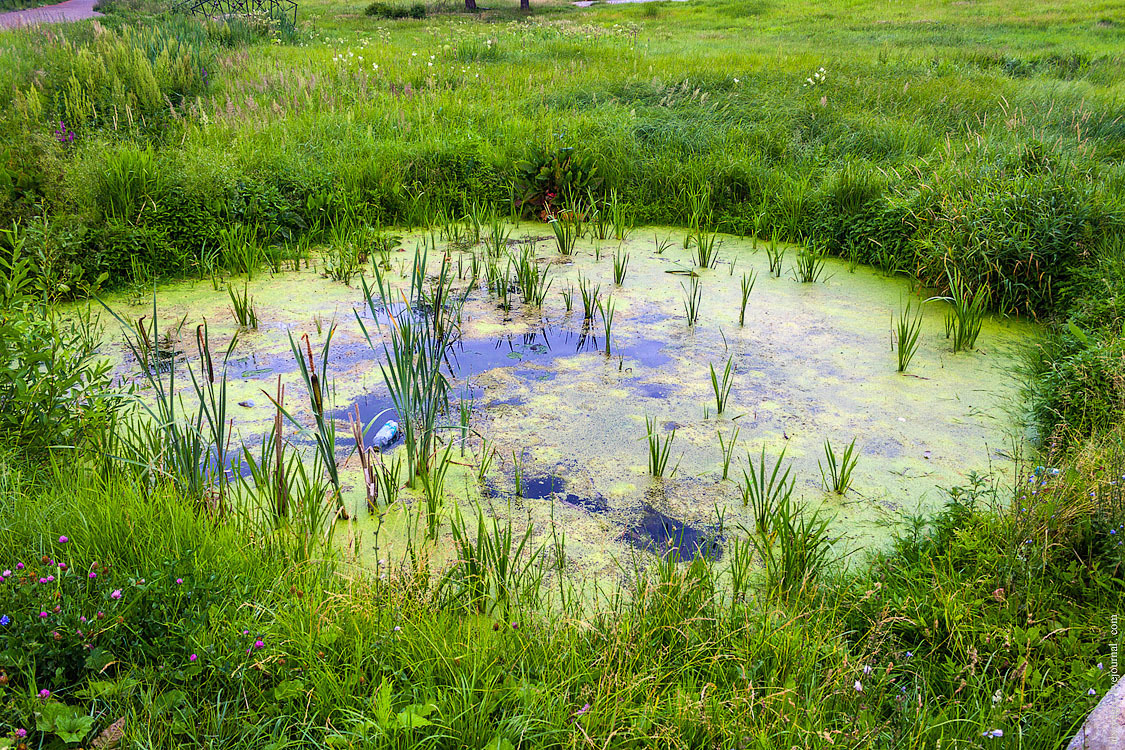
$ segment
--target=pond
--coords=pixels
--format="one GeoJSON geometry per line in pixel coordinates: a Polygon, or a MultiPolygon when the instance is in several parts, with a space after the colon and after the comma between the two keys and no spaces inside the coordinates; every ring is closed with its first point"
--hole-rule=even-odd
{"type": "MultiPolygon", "coordinates": [[[[770,275],[767,255],[754,240],[719,235],[719,259],[713,268],[694,268],[680,229],[635,230],[625,242],[580,240],[574,257],[561,256],[541,225],[524,225],[513,232],[513,252],[530,247],[552,286],[541,308],[528,308],[514,293],[511,311],[501,310],[481,279],[468,290],[459,336],[446,355],[454,398],[447,424],[458,424],[458,398],[472,405],[470,446],[449,474],[447,498],[463,506],[479,503],[535,523],[542,534],[552,522],[565,531],[569,558],[582,567],[600,571],[633,550],[648,554],[679,542],[684,555],[721,555],[722,530],[753,524],[738,487],[748,454],[773,461],[784,449],[802,508],[821,508],[835,518],[830,528],[840,551],[874,548],[905,517],[941,506],[947,487],[966,483],[971,472],[1005,472],[1022,439],[1015,364],[1037,329],[1026,322],[986,317],[974,351],[953,353],[944,325],[948,303],[912,291],[908,282],[828,258],[820,282],[801,283],[792,270],[797,250],[789,247],[780,276],[770,275]],[[923,310],[919,347],[906,373],[898,373],[892,329],[894,318],[910,299],[923,310]],[[842,496],[825,490],[821,470],[826,439],[838,454],[854,439],[858,458],[850,489],[842,496]],[[601,315],[588,327],[583,323],[580,278],[596,285],[615,304],[608,357],[601,315]],[[666,477],[649,476],[646,423],[650,418],[665,439],[674,433],[666,477]],[[477,482],[472,465],[483,436],[497,453],[485,482],[477,482]],[[720,381],[729,360],[732,384],[724,412],[717,415],[711,367],[720,381]],[[688,327],[686,306],[694,282],[699,287],[699,320],[688,327]],[[740,327],[741,279],[752,272],[756,276],[740,327]],[[723,450],[738,431],[728,480],[723,480],[723,450]],[[623,284],[614,284],[614,254],[629,261],[623,284]],[[573,293],[573,309],[567,312],[563,293],[573,293]]],[[[162,284],[155,300],[164,347],[188,367],[199,367],[194,327],[206,320],[214,353],[238,336],[227,370],[232,426],[246,444],[258,443],[273,423],[277,378],[286,384],[286,406],[298,421],[312,422],[289,342],[307,333],[317,356],[334,326],[326,382],[332,413],[339,421],[337,446],[352,523],[348,533],[365,558],[374,523],[368,518],[347,416],[357,411],[372,434],[395,415],[382,377],[380,334],[390,317],[373,320],[358,279],[350,286],[325,278],[312,262],[308,268],[229,281],[252,296],[260,327],[239,331],[226,289],[209,281],[162,284]],[[366,340],[357,315],[376,338],[376,349],[366,340]]],[[[115,360],[117,375],[145,390],[138,366],[127,354],[116,322],[107,327],[104,352],[115,360]]],[[[429,235],[406,234],[405,249],[391,254],[390,280],[406,285],[415,246],[431,242],[429,235]]],[[[153,300],[116,294],[105,302],[126,320],[153,314],[153,300]]],[[[457,288],[468,286],[472,248],[453,249],[447,261],[462,274],[457,288]]],[[[436,274],[447,246],[439,240],[427,259],[436,274]]],[[[186,402],[193,400],[189,377],[176,380],[186,402]]],[[[289,430],[296,443],[311,439],[289,430]]]]}

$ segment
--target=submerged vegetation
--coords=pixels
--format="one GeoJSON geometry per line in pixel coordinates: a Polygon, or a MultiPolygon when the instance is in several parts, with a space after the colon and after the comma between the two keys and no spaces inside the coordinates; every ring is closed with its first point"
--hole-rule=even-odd
{"type": "MultiPolygon", "coordinates": [[[[902,7],[695,2],[576,7],[550,2],[464,14],[455,5],[302,3],[302,19],[194,19],[142,2],[106,1],[98,21],[0,33],[0,747],[645,747],[649,746],[1060,747],[1115,680],[1125,526],[1125,186],[1120,24],[1075,0],[1038,10],[999,0],[988,25],[965,3],[902,7]],[[1045,333],[1027,344],[1022,374],[1033,444],[1012,451],[1008,469],[943,488],[937,512],[911,515],[905,498],[883,499],[897,519],[886,546],[844,551],[833,522],[864,504],[872,464],[862,440],[805,452],[786,430],[744,452],[748,426],[776,415],[743,403],[768,348],[728,348],[732,329],[753,338],[769,325],[810,339],[753,290],[760,277],[810,293],[854,283],[862,263],[911,285],[907,301],[872,340],[889,379],[864,389],[918,384],[927,348],[956,363],[990,356],[989,315],[1034,317],[1045,333]],[[579,565],[590,549],[565,523],[533,521],[539,503],[604,514],[607,499],[542,488],[533,454],[482,435],[477,396],[452,381],[471,288],[501,321],[544,321],[556,281],[568,316],[581,295],[579,350],[597,355],[599,399],[617,399],[610,373],[636,378],[642,349],[626,326],[649,263],[661,263],[670,336],[722,338],[721,358],[688,362],[704,428],[643,416],[603,442],[635,467],[612,480],[644,495],[639,521],[595,520],[605,534],[645,540],[591,581],[579,565]],[[236,346],[286,329],[249,290],[296,271],[364,297],[353,313],[390,404],[384,413],[334,410],[336,319],[287,334],[298,389],[263,380],[270,421],[258,442],[243,445],[231,426],[236,346]],[[89,299],[110,288],[141,299],[167,279],[192,279],[221,298],[241,330],[213,352],[209,323],[114,312],[135,379],[116,382],[89,299]],[[732,500],[702,526],[663,515],[668,498],[710,482],[732,500]],[[615,296],[571,265],[606,254],[615,296]],[[676,451],[706,447],[710,469],[668,464],[676,451]],[[922,308],[944,311],[945,338],[923,327],[922,308]],[[793,461],[820,464],[811,496],[793,461]],[[713,304],[721,282],[740,291],[713,304]],[[746,272],[749,246],[764,260],[746,272]]],[[[850,436],[849,413],[890,406],[843,390],[827,416],[850,436]]]]}

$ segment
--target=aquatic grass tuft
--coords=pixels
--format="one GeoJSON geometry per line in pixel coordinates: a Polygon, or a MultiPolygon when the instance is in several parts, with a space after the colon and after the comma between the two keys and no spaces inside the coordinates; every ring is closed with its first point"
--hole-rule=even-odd
{"type": "Polygon", "coordinates": [[[629,260],[629,253],[624,251],[619,247],[615,252],[613,258],[613,273],[614,283],[618,286],[622,285],[626,276],[629,260]]]}
{"type": "Polygon", "coordinates": [[[754,287],[756,280],[756,275],[753,270],[746,274],[741,275],[740,288],[741,294],[740,301],[739,327],[744,326],[746,308],[749,297],[754,287]]]}
{"type": "Polygon", "coordinates": [[[698,319],[700,310],[702,294],[702,289],[697,276],[692,275],[686,288],[681,282],[681,288],[684,294],[683,304],[685,312],[688,327],[694,327],[698,319]]]}
{"type": "Polygon", "coordinates": [[[656,478],[662,477],[666,471],[672,443],[675,437],[676,429],[672,429],[666,437],[662,437],[657,430],[657,424],[654,418],[646,416],[647,440],[649,459],[649,473],[656,478]]]}
{"type": "Polygon", "coordinates": [[[778,243],[776,237],[771,237],[765,248],[769,267],[769,273],[776,278],[780,278],[785,254],[785,248],[778,243]]]}
{"type": "Polygon", "coordinates": [[[800,247],[797,252],[796,262],[792,270],[794,279],[802,283],[814,283],[820,280],[825,270],[825,264],[824,253],[817,247],[800,247]]]}
{"type": "Polygon", "coordinates": [[[603,303],[599,305],[602,318],[605,337],[605,357],[611,356],[611,337],[615,311],[615,305],[612,296],[607,296],[603,303]]]}
{"type": "Polygon", "coordinates": [[[673,242],[670,236],[662,239],[658,236],[654,234],[654,243],[656,247],[655,252],[659,255],[663,253],[672,246],[673,242]]]}
{"type": "Polygon", "coordinates": [[[713,364],[709,365],[711,381],[715,398],[716,410],[716,414],[721,415],[725,411],[733,384],[732,368],[733,364],[733,357],[727,359],[721,380],[718,376],[713,364]]]}
{"type": "Polygon", "coordinates": [[[566,312],[569,313],[573,311],[573,301],[574,289],[572,283],[568,282],[566,289],[562,290],[560,293],[563,298],[566,312]]]}
{"type": "Polygon", "coordinates": [[[257,329],[259,323],[254,306],[254,300],[248,293],[248,281],[242,291],[238,291],[232,286],[228,286],[228,293],[232,305],[231,310],[239,326],[245,329],[257,329]]]}
{"type": "Polygon", "coordinates": [[[740,432],[740,428],[736,426],[731,436],[727,440],[723,435],[721,431],[717,431],[722,457],[722,466],[723,464],[722,479],[724,480],[728,479],[730,466],[732,459],[735,446],[740,432]]]}
{"type": "Polygon", "coordinates": [[[571,216],[561,218],[556,215],[549,220],[556,242],[557,249],[562,256],[573,256],[580,226],[577,221],[571,216]]]}
{"type": "Polygon", "coordinates": [[[915,312],[912,307],[912,303],[908,301],[905,307],[900,312],[895,327],[895,345],[898,363],[898,372],[905,372],[918,348],[922,319],[921,308],[915,312]]]}
{"type": "Polygon", "coordinates": [[[600,285],[595,284],[587,278],[580,277],[579,282],[580,290],[582,297],[584,316],[584,321],[588,323],[593,320],[599,308],[600,285]]]}
{"type": "Polygon", "coordinates": [[[954,352],[965,351],[973,349],[981,331],[989,297],[989,289],[984,285],[979,286],[972,294],[959,271],[946,272],[950,290],[950,296],[941,298],[949,302],[951,307],[946,316],[946,337],[951,339],[954,352]]]}
{"type": "Polygon", "coordinates": [[[782,470],[786,449],[782,450],[770,469],[767,468],[766,452],[763,445],[757,466],[751,454],[747,453],[747,468],[743,470],[743,481],[740,485],[743,506],[749,507],[755,520],[755,528],[760,533],[769,533],[774,514],[779,504],[790,496],[794,489],[795,479],[790,479],[791,465],[782,470]]]}
{"type": "Polygon", "coordinates": [[[717,234],[709,233],[697,228],[690,237],[689,243],[695,247],[693,258],[696,266],[709,269],[714,268],[720,258],[717,249],[717,234]]]}
{"type": "Polygon", "coordinates": [[[547,279],[550,267],[545,263],[540,270],[537,264],[533,246],[523,248],[515,263],[516,275],[516,282],[525,305],[541,307],[552,283],[547,279]]]}
{"type": "Polygon", "coordinates": [[[843,496],[850,487],[854,470],[858,461],[858,457],[855,452],[855,438],[851,442],[838,458],[828,439],[824,442],[825,463],[818,462],[825,487],[830,491],[843,496]]]}

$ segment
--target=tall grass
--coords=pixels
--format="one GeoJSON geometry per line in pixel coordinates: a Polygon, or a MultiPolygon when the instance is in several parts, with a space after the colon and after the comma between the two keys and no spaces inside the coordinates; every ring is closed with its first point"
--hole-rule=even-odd
{"type": "Polygon", "coordinates": [[[657,431],[657,423],[655,419],[646,416],[646,438],[648,447],[649,467],[649,474],[656,478],[664,477],[670,455],[672,443],[675,437],[675,427],[670,431],[667,436],[663,437],[657,431]]]}
{"type": "Polygon", "coordinates": [[[900,312],[896,322],[894,340],[898,365],[898,372],[905,372],[918,348],[922,317],[920,308],[916,313],[912,309],[912,305],[909,301],[900,312]]]}

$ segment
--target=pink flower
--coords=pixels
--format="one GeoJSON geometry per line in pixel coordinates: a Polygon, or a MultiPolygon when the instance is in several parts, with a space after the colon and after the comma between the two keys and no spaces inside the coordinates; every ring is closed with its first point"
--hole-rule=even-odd
{"type": "Polygon", "coordinates": [[[179,578],[176,579],[176,584],[179,585],[180,585],[183,583],[183,579],[179,578]]]}
{"type": "Polygon", "coordinates": [[[25,728],[16,729],[15,734],[18,738],[24,738],[27,736],[27,732],[25,728]]]}
{"type": "Polygon", "coordinates": [[[60,536],[58,540],[60,544],[65,544],[69,541],[68,537],[64,536],[60,536]]]}
{"type": "Polygon", "coordinates": [[[114,591],[110,594],[111,599],[118,600],[122,597],[122,593],[120,589],[114,591]]]}
{"type": "Polygon", "coordinates": [[[862,684],[859,680],[855,680],[854,687],[855,691],[859,692],[863,692],[863,688],[862,684]]]}
{"type": "Polygon", "coordinates": [[[41,611],[39,614],[40,618],[46,618],[50,615],[45,611],[41,611]]]}
{"type": "Polygon", "coordinates": [[[192,653],[189,657],[189,662],[193,662],[197,661],[198,657],[197,654],[192,653]]]}
{"type": "Polygon", "coordinates": [[[41,689],[38,694],[41,700],[46,700],[50,697],[51,693],[48,689],[41,689]]]}

